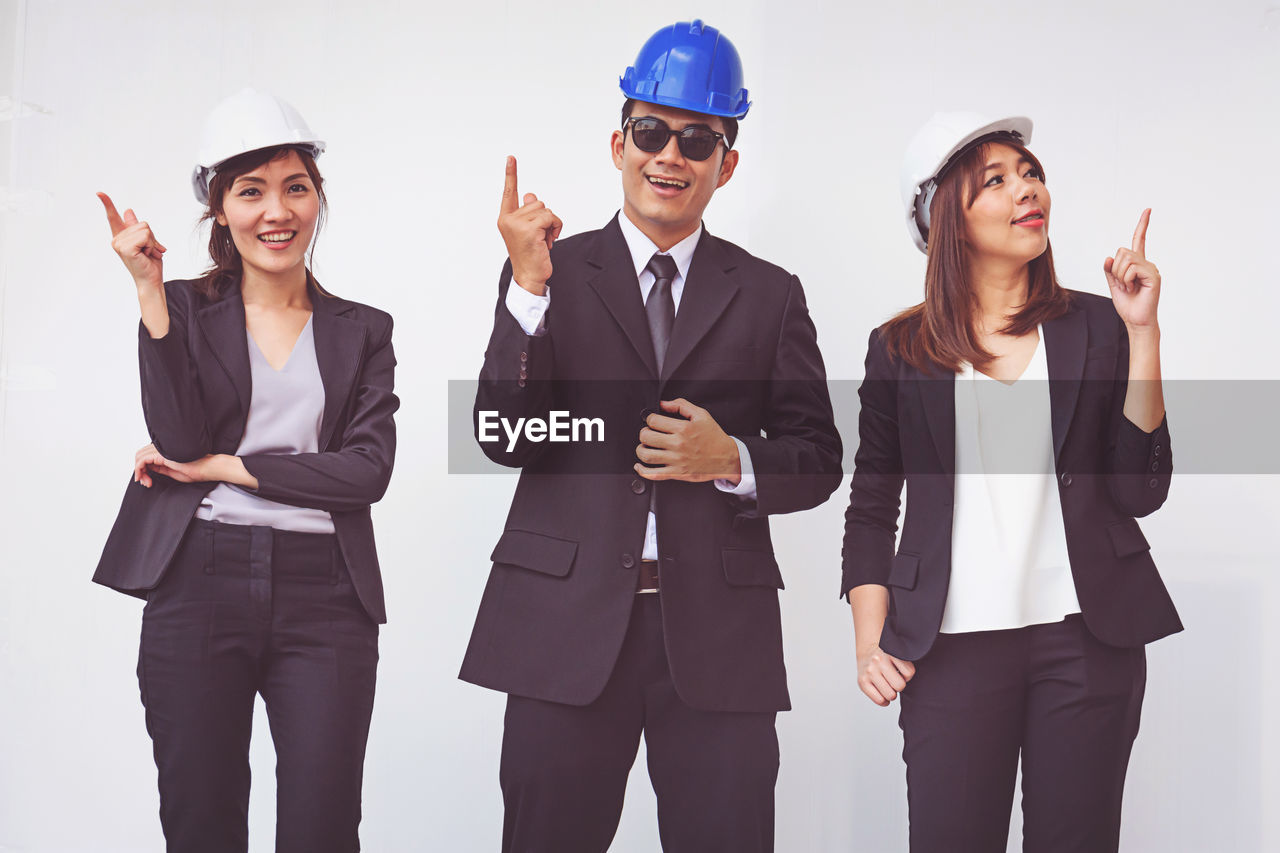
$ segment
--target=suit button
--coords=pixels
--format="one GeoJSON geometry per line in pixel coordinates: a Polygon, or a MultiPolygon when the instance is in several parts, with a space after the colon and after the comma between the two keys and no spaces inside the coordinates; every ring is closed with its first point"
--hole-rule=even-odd
{"type": "Polygon", "coordinates": [[[527,379],[527,373],[526,369],[522,366],[519,372],[519,379],[527,379]]]}
{"type": "Polygon", "coordinates": [[[629,569],[634,567],[635,563],[634,557],[629,553],[624,553],[621,557],[621,563],[623,567],[629,569]]]}
{"type": "Polygon", "coordinates": [[[1064,487],[1068,487],[1072,484],[1073,480],[1071,475],[1069,472],[1065,472],[1061,475],[1060,480],[1064,487]]]}
{"type": "Polygon", "coordinates": [[[520,352],[519,358],[522,363],[526,363],[528,360],[528,356],[526,352],[520,352]]]}
{"type": "Polygon", "coordinates": [[[1153,455],[1157,456],[1161,455],[1162,451],[1162,445],[1156,444],[1153,449],[1153,455]]]}
{"type": "Polygon", "coordinates": [[[1156,478],[1151,478],[1148,483],[1149,487],[1153,489],[1157,488],[1159,484],[1159,480],[1156,478]]]}
{"type": "Polygon", "coordinates": [[[1154,460],[1151,464],[1151,470],[1153,473],[1159,471],[1159,462],[1154,460]]]}
{"type": "Polygon", "coordinates": [[[638,478],[632,480],[630,484],[631,489],[636,495],[643,494],[646,490],[646,482],[643,480],[638,478]]]}
{"type": "Polygon", "coordinates": [[[522,377],[522,378],[518,379],[517,383],[518,387],[522,388],[526,387],[526,379],[522,377]]]}

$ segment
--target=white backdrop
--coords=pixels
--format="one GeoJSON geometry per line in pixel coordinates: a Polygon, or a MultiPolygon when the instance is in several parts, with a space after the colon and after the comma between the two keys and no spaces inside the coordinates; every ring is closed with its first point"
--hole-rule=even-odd
{"type": "MultiPolygon", "coordinates": [[[[707,210],[708,229],[796,272],[805,284],[831,378],[857,380],[869,328],[919,297],[924,261],[908,240],[897,205],[897,166],[909,135],[935,108],[1030,114],[1055,203],[1052,236],[1064,284],[1103,294],[1102,258],[1128,241],[1141,208],[1154,207],[1148,246],[1165,279],[1161,310],[1166,377],[1280,379],[1272,354],[1278,278],[1271,258],[1280,138],[1280,9],[1264,0],[1131,0],[1025,5],[976,0],[867,3],[655,0],[642,4],[471,2],[217,2],[0,0],[0,121],[0,589],[0,851],[160,851],[155,775],[134,673],[141,603],[88,582],[145,432],[138,401],[134,290],[112,251],[96,189],[137,210],[168,246],[167,277],[195,275],[206,258],[188,178],[201,117],[223,96],[250,83],[290,99],[330,143],[322,161],[333,213],[317,254],[317,274],[331,291],[391,310],[397,321],[400,452],[391,489],[375,512],[390,608],[365,777],[364,848],[375,851],[494,851],[502,825],[497,770],[504,698],[455,679],[515,477],[449,474],[446,450],[446,381],[473,378],[482,358],[503,251],[495,226],[504,154],[519,156],[521,190],[538,192],[562,216],[568,233],[601,226],[620,204],[620,185],[606,148],[622,99],[615,82],[649,32],[695,14],[729,34],[744,56],[754,107],[742,126],[740,169],[707,210]]],[[[1131,852],[1280,850],[1280,763],[1280,646],[1280,583],[1274,539],[1280,516],[1275,475],[1176,475],[1168,504],[1143,526],[1189,630],[1152,646],[1145,715],[1129,773],[1122,848],[1131,852]]],[[[775,541],[787,584],[783,610],[794,711],[779,717],[782,763],[777,793],[779,851],[905,850],[905,787],[895,710],[875,708],[855,689],[849,611],[836,597],[844,491],[819,509],[775,521],[775,541]]],[[[271,849],[274,757],[261,715],[253,750],[252,849],[271,849]]],[[[657,850],[654,807],[640,755],[614,850],[657,850]]],[[[1230,442],[1250,432],[1221,413],[1230,442]]],[[[1176,450],[1180,415],[1169,412],[1176,450]]],[[[857,424],[839,424],[851,444],[857,424]]]]}

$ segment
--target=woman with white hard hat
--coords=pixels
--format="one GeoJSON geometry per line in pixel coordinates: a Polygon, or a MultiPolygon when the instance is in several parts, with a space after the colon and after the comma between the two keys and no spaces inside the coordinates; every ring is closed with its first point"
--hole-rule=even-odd
{"type": "Polygon", "coordinates": [[[1105,259],[1102,270],[1112,298],[1063,289],[1056,279],[1048,235],[1051,200],[1040,163],[1029,150],[1030,119],[938,114],[914,137],[904,162],[902,194],[909,233],[928,257],[923,300],[871,332],[860,399],[859,442],[845,527],[842,588],[854,612],[859,688],[879,706],[899,697],[908,785],[911,850],[916,851],[1005,851],[1018,761],[1022,761],[1025,851],[1116,850],[1124,779],[1145,688],[1144,644],[1182,629],[1136,520],[1164,503],[1173,469],[1161,387],[1157,309],[1162,277],[1144,250],[1150,210],[1142,212],[1131,243],[1105,259]],[[903,482],[908,498],[900,543],[895,541],[903,482]]]}
{"type": "Polygon", "coordinates": [[[145,599],[138,668],[139,682],[159,775],[161,822],[170,851],[246,851],[250,774],[248,750],[256,694],[264,699],[277,755],[277,851],[357,851],[363,761],[375,689],[379,627],[386,614],[369,510],[387,488],[395,450],[392,321],[385,312],[329,294],[313,277],[307,265],[327,203],[315,160],[325,147],[292,106],[268,94],[246,89],[222,102],[209,117],[192,185],[211,225],[209,270],[193,280],[163,281],[164,249],[147,224],[100,193],[118,253],[134,280],[141,311],[139,339],[143,411],[153,443],[137,453],[134,473],[93,580],[145,599]]]}

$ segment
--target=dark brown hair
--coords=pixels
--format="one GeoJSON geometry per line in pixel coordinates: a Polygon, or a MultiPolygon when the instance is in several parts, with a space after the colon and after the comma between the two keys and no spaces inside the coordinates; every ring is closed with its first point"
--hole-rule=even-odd
{"type": "MultiPolygon", "coordinates": [[[[899,313],[884,325],[883,333],[889,352],[927,374],[937,370],[956,373],[965,361],[980,369],[988,365],[995,356],[979,345],[974,317],[979,307],[976,293],[966,274],[970,248],[965,233],[964,214],[983,187],[987,153],[992,141],[1010,146],[1044,175],[1040,162],[1022,144],[1004,137],[974,146],[945,168],[931,205],[924,302],[899,313]]],[[[1050,245],[1042,254],[1028,263],[1029,276],[1027,301],[1000,331],[1013,336],[1025,334],[1040,323],[1065,313],[1070,307],[1070,294],[1058,284],[1050,245]]]]}
{"type": "MultiPolygon", "coordinates": [[[[713,116],[722,122],[724,130],[725,140],[728,149],[732,149],[738,134],[738,123],[736,119],[729,117],[713,116]]],[[[636,100],[628,98],[624,103],[621,110],[621,118],[624,130],[626,122],[631,116],[636,104],[640,102],[636,100]]],[[[689,112],[697,112],[687,110],[689,112]]]]}
{"type": "MultiPolygon", "coordinates": [[[[221,163],[209,186],[209,200],[199,222],[211,221],[211,231],[209,243],[210,267],[194,284],[196,291],[210,300],[220,299],[232,287],[239,286],[243,271],[242,260],[227,226],[219,224],[216,217],[223,211],[223,201],[236,179],[292,151],[297,153],[319,197],[319,216],[316,229],[317,235],[323,226],[327,213],[327,201],[323,187],[323,181],[310,150],[295,146],[278,146],[243,153],[221,163]]],[[[314,237],[307,256],[308,281],[314,283],[310,273],[315,247],[314,237]]]]}

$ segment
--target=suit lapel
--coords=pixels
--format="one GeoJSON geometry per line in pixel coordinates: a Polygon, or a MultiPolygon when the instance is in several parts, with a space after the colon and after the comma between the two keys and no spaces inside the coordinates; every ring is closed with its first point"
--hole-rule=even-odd
{"type": "Polygon", "coordinates": [[[1045,354],[1048,368],[1052,431],[1055,461],[1059,458],[1075,409],[1083,376],[1085,357],[1088,341],[1087,319],[1084,311],[1074,308],[1063,315],[1043,323],[1045,354]]]}
{"type": "Polygon", "coordinates": [[[954,475],[955,471],[955,373],[944,373],[940,375],[926,374],[912,367],[906,369],[913,374],[928,428],[944,473],[954,475]]]}
{"type": "MultiPolygon", "coordinates": [[[[588,274],[587,283],[597,294],[622,330],[651,375],[657,376],[656,362],[638,281],[630,253],[615,217],[601,232],[586,260],[591,269],[588,274]]],[[[679,328],[678,319],[675,328],[679,328]]]]}
{"type": "Polygon", "coordinates": [[[312,286],[311,295],[313,310],[313,332],[318,367],[325,393],[325,402],[318,447],[323,451],[327,449],[335,431],[341,414],[352,392],[354,383],[361,365],[367,331],[365,326],[346,316],[351,306],[343,300],[322,294],[312,286]]]}
{"type": "Polygon", "coordinates": [[[197,322],[215,358],[226,373],[235,389],[245,420],[248,415],[252,391],[252,384],[244,306],[239,286],[230,289],[229,293],[217,302],[197,312],[197,322]]]}
{"type": "Polygon", "coordinates": [[[718,241],[704,229],[693,256],[683,290],[664,364],[662,382],[668,380],[724,312],[740,287],[729,274],[736,266],[725,257],[718,241]]]}

